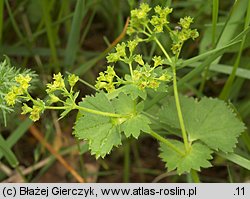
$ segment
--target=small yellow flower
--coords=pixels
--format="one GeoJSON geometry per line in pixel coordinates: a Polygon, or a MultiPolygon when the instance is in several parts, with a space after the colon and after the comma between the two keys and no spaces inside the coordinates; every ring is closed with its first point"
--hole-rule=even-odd
{"type": "Polygon", "coordinates": [[[78,82],[79,78],[79,77],[74,74],[70,75],[69,74],[68,79],[69,85],[72,87],[78,82]]]}
{"type": "Polygon", "coordinates": [[[32,111],[32,108],[28,106],[28,105],[24,103],[22,107],[22,113],[20,114],[26,114],[32,111]]]}
{"type": "Polygon", "coordinates": [[[54,74],[53,79],[55,80],[54,83],[53,83],[55,87],[60,88],[64,88],[65,86],[63,77],[60,72],[58,74],[54,74]]]}
{"type": "Polygon", "coordinates": [[[162,61],[161,56],[154,56],[152,60],[154,61],[154,67],[155,67],[159,66],[163,64],[163,59],[162,61]]]}
{"type": "Polygon", "coordinates": [[[6,103],[10,106],[14,106],[16,101],[17,96],[16,93],[12,92],[14,91],[12,89],[5,97],[5,99],[6,103]]]}
{"type": "Polygon", "coordinates": [[[16,82],[19,83],[21,88],[25,91],[27,90],[29,86],[29,82],[30,82],[32,78],[28,75],[23,76],[21,73],[20,75],[19,75],[16,77],[15,78],[16,82]]]}
{"type": "Polygon", "coordinates": [[[17,95],[23,95],[24,93],[24,89],[21,87],[14,86],[10,89],[17,95]]]}
{"type": "Polygon", "coordinates": [[[141,65],[144,65],[144,62],[142,58],[142,55],[136,55],[134,59],[135,61],[136,62],[141,65]]]}
{"type": "Polygon", "coordinates": [[[53,84],[49,83],[48,82],[46,91],[48,94],[57,90],[57,87],[52,83],[53,84]]]}
{"type": "Polygon", "coordinates": [[[40,119],[40,114],[43,110],[42,107],[35,105],[34,105],[30,114],[30,119],[35,122],[36,121],[40,119]]]}
{"type": "Polygon", "coordinates": [[[49,102],[51,103],[55,103],[59,101],[60,100],[56,95],[52,94],[50,94],[49,97],[50,97],[49,102]]]}

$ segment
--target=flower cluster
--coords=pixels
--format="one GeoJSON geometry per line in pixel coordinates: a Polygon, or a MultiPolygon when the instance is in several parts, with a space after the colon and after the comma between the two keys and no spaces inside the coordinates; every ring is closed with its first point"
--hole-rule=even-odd
{"type": "Polygon", "coordinates": [[[134,34],[138,36],[138,35],[142,34],[147,37],[150,41],[155,39],[156,33],[164,32],[164,28],[169,31],[170,36],[173,42],[171,50],[173,54],[178,55],[181,50],[183,43],[188,39],[192,38],[193,40],[199,36],[198,30],[189,28],[192,22],[193,24],[193,19],[189,16],[181,18],[176,29],[172,30],[168,25],[169,24],[168,15],[173,12],[173,8],[157,6],[153,8],[154,12],[151,16],[150,13],[151,9],[147,3],[142,3],[139,8],[131,11],[131,18],[129,26],[127,30],[127,34],[130,35],[134,34]]]}
{"type": "Polygon", "coordinates": [[[167,7],[163,8],[159,5],[154,8],[156,15],[153,15],[150,21],[150,22],[153,26],[154,28],[154,32],[157,33],[163,32],[165,26],[166,27],[168,28],[167,24],[169,24],[169,22],[167,18],[170,13],[172,13],[172,10],[174,9],[167,7]]]}
{"type": "Polygon", "coordinates": [[[144,3],[142,3],[139,9],[135,9],[131,11],[131,15],[130,24],[127,30],[127,34],[132,35],[134,33],[143,31],[147,25],[149,21],[148,14],[151,9],[148,4],[144,3]]]}
{"type": "Polygon", "coordinates": [[[53,79],[54,80],[52,83],[48,83],[47,86],[46,92],[47,92],[49,96],[49,100],[45,103],[43,100],[39,99],[40,98],[35,99],[29,94],[28,89],[30,85],[31,77],[28,75],[24,76],[22,75],[18,75],[15,79],[17,86],[13,86],[5,97],[5,99],[6,103],[10,106],[14,106],[17,100],[23,100],[24,102],[22,108],[22,114],[30,114],[30,118],[34,121],[40,120],[40,116],[44,111],[47,108],[46,103],[49,104],[49,105],[56,102],[62,102],[65,106],[66,104],[68,105],[63,107],[63,108],[72,110],[72,104],[75,105],[75,101],[78,95],[78,93],[74,93],[72,89],[79,79],[79,77],[73,74],[68,76],[68,83],[70,86],[70,91],[67,90],[65,85],[65,81],[61,73],[57,73],[59,74],[54,74],[53,79]],[[58,92],[61,92],[64,97],[67,97],[67,100],[64,101],[60,99],[57,95],[58,92]],[[28,106],[27,103],[29,101],[33,103],[32,107],[28,106]]]}
{"type": "Polygon", "coordinates": [[[141,90],[148,88],[157,89],[161,83],[171,81],[171,76],[168,70],[162,69],[162,67],[164,60],[160,56],[156,56],[152,59],[154,63],[152,67],[150,64],[144,62],[142,55],[134,53],[136,48],[140,41],[141,40],[137,38],[133,40],[119,44],[115,48],[116,52],[108,54],[107,59],[108,63],[114,63],[118,61],[122,61],[128,65],[130,70],[130,75],[126,75],[125,80],[122,79],[117,76],[114,70],[114,66],[108,66],[106,71],[99,73],[99,77],[97,79],[95,87],[98,89],[103,89],[110,93],[116,90],[116,86],[124,84],[132,84],[137,86],[141,90]]]}
{"type": "Polygon", "coordinates": [[[19,96],[23,95],[23,94],[28,92],[28,87],[31,85],[29,84],[32,78],[28,75],[23,75],[21,74],[16,77],[15,76],[15,80],[17,84],[16,86],[12,86],[10,89],[10,90],[5,97],[5,102],[6,100],[7,105],[12,106],[14,106],[19,96]]]}
{"type": "Polygon", "coordinates": [[[33,100],[33,104],[32,108],[30,107],[25,103],[23,103],[22,110],[22,114],[26,114],[30,113],[30,119],[34,121],[36,121],[40,119],[40,114],[44,112],[45,108],[45,103],[41,100],[38,98],[37,100],[33,100]]]}
{"type": "Polygon", "coordinates": [[[60,72],[58,74],[54,74],[53,77],[54,81],[51,83],[49,83],[48,82],[46,91],[48,94],[53,92],[57,90],[61,90],[65,89],[65,85],[63,77],[60,72]]]}
{"type": "Polygon", "coordinates": [[[78,81],[79,79],[79,77],[74,74],[70,74],[67,79],[67,81],[63,77],[61,73],[59,72],[58,74],[54,74],[53,77],[54,82],[53,80],[52,82],[47,84],[47,88],[46,91],[48,94],[49,98],[47,102],[50,105],[54,103],[60,102],[63,103],[66,108],[68,108],[73,104],[75,104],[76,97],[78,96],[78,93],[74,93],[73,88],[78,81]],[[70,90],[67,89],[65,83],[66,81],[70,87],[70,90]],[[62,100],[60,97],[60,95],[67,98],[66,100],[62,100]],[[76,94],[75,96],[73,95],[76,94]]]}
{"type": "Polygon", "coordinates": [[[162,69],[162,67],[163,61],[160,56],[156,56],[152,59],[154,62],[153,68],[152,66],[147,63],[144,64],[144,62],[142,59],[141,55],[139,56],[137,56],[137,60],[134,60],[139,64],[136,68],[136,70],[133,70],[133,72],[132,83],[137,86],[140,90],[144,90],[146,88],[151,88],[156,90],[160,85],[161,83],[170,81],[172,77],[168,70],[164,69],[162,69]]]}
{"type": "Polygon", "coordinates": [[[129,26],[127,30],[127,34],[131,35],[135,33],[147,33],[152,34],[152,32],[157,33],[163,32],[165,27],[169,30],[168,23],[169,25],[168,16],[172,11],[172,8],[166,7],[156,6],[154,9],[154,13],[151,17],[150,14],[151,9],[148,4],[144,3],[142,3],[138,9],[135,9],[131,11],[131,18],[129,26]],[[150,27],[152,26],[153,28],[150,27]]]}
{"type": "Polygon", "coordinates": [[[193,40],[199,36],[197,29],[191,29],[190,26],[192,22],[193,24],[193,18],[192,18],[188,16],[187,17],[181,18],[178,24],[179,24],[178,28],[176,28],[176,30],[170,32],[170,35],[173,42],[171,50],[172,50],[173,54],[178,54],[180,51],[184,42],[189,39],[192,38],[193,40]]]}
{"type": "Polygon", "coordinates": [[[99,77],[97,79],[95,87],[98,89],[104,89],[109,93],[114,91],[115,89],[115,84],[114,79],[115,77],[119,78],[118,77],[115,72],[114,69],[114,67],[108,66],[106,71],[102,72],[99,73],[99,77]]]}
{"type": "Polygon", "coordinates": [[[115,51],[117,52],[111,53],[106,57],[107,58],[107,62],[110,63],[120,61],[122,61],[128,64],[132,62],[133,56],[132,58],[134,51],[141,40],[137,37],[136,39],[130,40],[125,43],[125,42],[120,43],[122,44],[117,44],[116,48],[115,46],[115,51]]]}

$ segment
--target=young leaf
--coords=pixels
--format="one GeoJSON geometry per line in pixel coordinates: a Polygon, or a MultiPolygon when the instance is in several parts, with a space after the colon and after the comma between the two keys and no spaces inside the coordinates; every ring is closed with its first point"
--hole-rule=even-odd
{"type": "MultiPolygon", "coordinates": [[[[185,126],[189,136],[190,141],[200,140],[207,145],[212,149],[216,150],[220,150],[224,152],[232,152],[237,142],[237,137],[243,132],[245,128],[244,124],[239,120],[228,106],[222,101],[217,99],[207,98],[202,98],[199,102],[192,98],[182,97],[180,98],[182,111],[184,119],[185,126]]],[[[175,128],[180,128],[176,110],[175,105],[175,101],[173,97],[170,97],[167,101],[163,108],[159,113],[161,122],[168,124],[175,128]]]]}
{"type": "Polygon", "coordinates": [[[125,122],[121,124],[121,130],[124,131],[125,136],[127,137],[131,136],[131,135],[137,139],[139,136],[142,130],[144,132],[149,132],[150,130],[149,124],[151,123],[149,119],[145,116],[141,114],[138,114],[125,121],[125,122]]]}
{"type": "Polygon", "coordinates": [[[136,101],[134,100],[129,96],[124,94],[125,93],[120,93],[117,99],[114,99],[112,102],[115,108],[117,113],[119,113],[129,115],[129,116],[128,120],[127,117],[122,124],[121,122],[121,130],[124,131],[125,136],[127,137],[131,136],[131,135],[137,139],[140,135],[141,131],[146,132],[150,131],[150,126],[149,128],[150,121],[147,117],[141,114],[141,112],[143,109],[143,103],[136,104],[136,101]]]}
{"type": "MultiPolygon", "coordinates": [[[[166,161],[166,166],[168,169],[168,171],[173,171],[171,170],[177,169],[177,172],[179,175],[185,172],[190,172],[192,168],[193,169],[199,171],[201,167],[206,168],[210,167],[211,165],[209,161],[210,160],[212,159],[212,155],[211,157],[212,151],[206,146],[198,142],[194,142],[191,147],[189,151],[184,155],[182,155],[178,153],[163,143],[160,143],[160,152],[161,150],[160,156],[165,163],[166,161]]],[[[182,142],[175,140],[171,140],[171,143],[175,145],[176,147],[182,151],[185,151],[184,145],[182,142]]]]}

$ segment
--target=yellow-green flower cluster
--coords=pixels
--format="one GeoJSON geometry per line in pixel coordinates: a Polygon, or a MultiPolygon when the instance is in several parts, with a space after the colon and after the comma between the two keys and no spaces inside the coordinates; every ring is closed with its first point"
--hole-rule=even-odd
{"type": "Polygon", "coordinates": [[[125,43],[125,42],[120,43],[122,44],[117,44],[117,46],[115,48],[116,52],[112,53],[109,53],[107,57],[106,58],[108,63],[116,62],[118,61],[122,61],[128,64],[132,62],[133,56],[134,51],[137,46],[141,40],[139,38],[135,38],[135,39],[129,41],[125,43]]]}
{"type": "Polygon", "coordinates": [[[166,7],[157,6],[154,8],[154,12],[152,16],[150,16],[150,13],[151,9],[148,4],[144,3],[142,3],[138,9],[135,9],[131,11],[131,17],[129,26],[127,30],[127,34],[131,35],[134,33],[147,33],[151,34],[152,32],[157,33],[163,32],[165,26],[166,27],[168,28],[167,25],[169,23],[168,19],[168,15],[172,12],[172,8],[166,7]]]}
{"type": "Polygon", "coordinates": [[[45,109],[45,104],[42,100],[38,99],[37,100],[33,100],[34,106],[33,104],[32,108],[30,107],[25,103],[23,103],[22,109],[22,113],[20,114],[26,114],[30,113],[30,118],[32,121],[36,121],[40,119],[40,115],[42,114],[45,109]]]}
{"type": "Polygon", "coordinates": [[[58,74],[54,74],[53,77],[53,82],[47,84],[47,88],[46,91],[47,92],[49,96],[49,100],[47,102],[48,104],[52,104],[57,102],[61,102],[64,103],[64,101],[60,99],[57,95],[63,94],[62,95],[62,96],[70,98],[73,93],[73,88],[78,81],[79,79],[79,77],[74,74],[70,74],[67,79],[67,81],[70,87],[70,91],[68,91],[65,85],[65,80],[60,72],[58,74]]]}
{"type": "Polygon", "coordinates": [[[107,58],[107,62],[109,63],[114,62],[116,62],[120,60],[125,60],[127,58],[126,53],[126,45],[123,41],[121,44],[117,44],[117,46],[115,48],[116,52],[112,53],[109,54],[106,58],[107,58]]]}
{"type": "Polygon", "coordinates": [[[74,74],[70,74],[68,77],[68,80],[70,87],[74,87],[77,82],[78,82],[79,78],[79,77],[74,74]]]}
{"type": "Polygon", "coordinates": [[[163,32],[164,27],[169,23],[168,18],[167,20],[168,15],[172,12],[173,9],[168,7],[163,8],[159,5],[154,8],[156,15],[153,15],[150,21],[150,22],[153,26],[154,28],[154,32],[158,33],[163,32]]]}
{"type": "Polygon", "coordinates": [[[46,91],[48,94],[53,92],[57,90],[61,90],[65,89],[65,85],[63,77],[61,73],[59,72],[58,74],[54,74],[53,77],[54,81],[51,83],[49,83],[48,82],[46,91]]]}
{"type": "Polygon", "coordinates": [[[109,91],[109,93],[114,91],[115,89],[115,85],[114,78],[117,77],[117,76],[114,70],[114,67],[108,66],[106,71],[102,72],[99,73],[99,77],[97,79],[95,87],[98,89],[105,89],[108,93],[109,91]]]}
{"type": "Polygon", "coordinates": [[[145,26],[147,25],[149,21],[148,14],[151,9],[148,4],[144,3],[142,3],[139,8],[140,9],[135,9],[131,11],[131,15],[130,24],[127,30],[127,34],[131,35],[132,34],[139,31],[139,32],[144,30],[145,26]]]}
{"type": "Polygon", "coordinates": [[[143,90],[146,88],[151,88],[156,90],[160,85],[161,83],[170,81],[172,76],[171,75],[167,70],[162,69],[162,67],[156,68],[155,70],[155,67],[161,66],[163,63],[163,61],[160,56],[158,57],[155,56],[154,59],[154,67],[152,67],[148,64],[147,63],[142,66],[144,67],[137,67],[137,69],[135,70],[133,70],[133,76],[132,81],[139,89],[143,90]]]}
{"type": "Polygon", "coordinates": [[[21,74],[16,77],[15,76],[15,80],[17,84],[17,86],[12,86],[10,89],[10,90],[5,97],[5,102],[6,100],[7,105],[12,106],[14,106],[18,97],[22,95],[27,92],[28,88],[31,85],[29,84],[32,78],[28,75],[23,75],[21,74]]]}
{"type": "Polygon", "coordinates": [[[173,42],[171,50],[172,50],[173,54],[179,54],[180,51],[184,42],[189,39],[192,38],[193,40],[199,36],[197,29],[191,29],[190,26],[192,22],[193,24],[193,18],[189,17],[191,16],[187,16],[185,17],[180,19],[180,20],[178,24],[180,25],[180,29],[175,30],[169,33],[171,37],[173,42]]]}
{"type": "Polygon", "coordinates": [[[161,56],[154,56],[152,60],[154,61],[154,68],[163,64],[163,58],[162,60],[161,56]]]}
{"type": "MultiPolygon", "coordinates": [[[[22,75],[18,75],[15,79],[17,86],[13,86],[5,97],[5,101],[9,106],[13,106],[15,103],[17,99],[21,100],[25,102],[29,102],[33,104],[31,107],[26,104],[28,103],[23,103],[22,110],[22,114],[30,114],[30,119],[34,121],[36,121],[40,119],[40,115],[44,112],[44,110],[48,108],[52,109],[55,107],[50,107],[46,106],[44,101],[37,99],[32,98],[28,91],[30,80],[31,82],[31,77],[28,75],[24,76],[22,75]]],[[[68,83],[70,87],[70,91],[67,90],[65,84],[63,77],[61,73],[57,73],[59,74],[54,74],[53,78],[54,82],[47,84],[47,90],[46,90],[49,96],[49,101],[45,102],[51,104],[59,101],[63,103],[65,105],[59,109],[63,109],[65,106],[65,109],[69,109],[70,105],[74,105],[71,107],[74,107],[75,103],[75,101],[79,93],[74,93],[73,88],[79,79],[79,77],[73,74],[68,76],[68,83]],[[62,95],[67,98],[65,102],[59,98],[56,94],[56,93],[61,92],[62,95]]]]}

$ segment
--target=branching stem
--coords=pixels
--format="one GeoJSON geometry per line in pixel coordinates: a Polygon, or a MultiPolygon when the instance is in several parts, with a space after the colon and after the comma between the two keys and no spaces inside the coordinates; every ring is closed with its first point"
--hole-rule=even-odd
{"type": "Polygon", "coordinates": [[[175,64],[177,59],[174,61],[172,61],[172,60],[169,56],[165,49],[157,38],[154,39],[164,54],[168,60],[171,66],[173,74],[173,84],[174,94],[176,106],[178,117],[182,133],[182,135],[185,147],[186,153],[189,149],[190,147],[190,143],[189,145],[186,129],[185,126],[181,109],[181,107],[179,99],[177,83],[176,70],[176,64],[175,64]]]}

